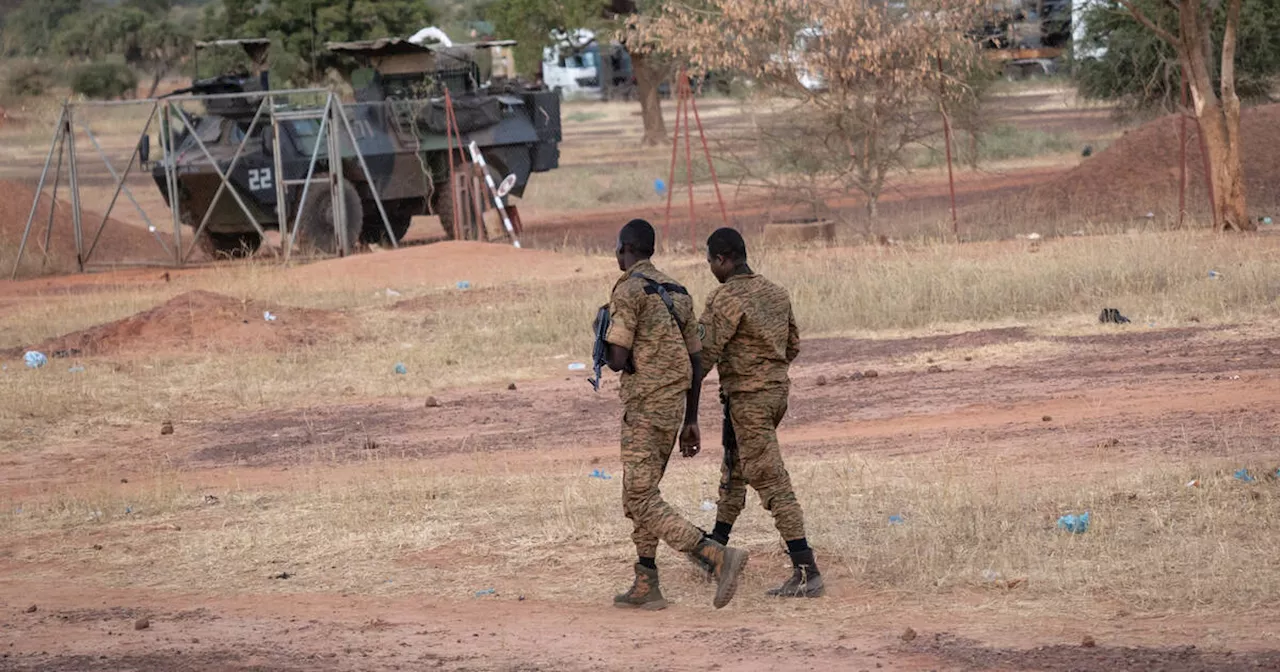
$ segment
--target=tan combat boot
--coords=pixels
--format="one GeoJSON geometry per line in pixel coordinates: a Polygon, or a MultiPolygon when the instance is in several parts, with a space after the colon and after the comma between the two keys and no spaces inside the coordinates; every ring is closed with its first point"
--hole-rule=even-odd
{"type": "Polygon", "coordinates": [[[821,597],[825,591],[824,582],[816,564],[812,549],[792,555],[793,567],[793,574],[782,586],[766,591],[768,595],[778,597],[803,597],[812,598],[821,597]]]}
{"type": "Polygon", "coordinates": [[[651,569],[637,563],[634,567],[635,571],[635,579],[631,588],[626,592],[614,597],[614,607],[633,609],[658,610],[667,608],[667,603],[660,592],[658,573],[657,569],[651,569]]]}
{"type": "Polygon", "coordinates": [[[734,597],[740,575],[747,562],[749,554],[746,550],[727,547],[709,538],[704,537],[692,553],[700,563],[711,567],[717,583],[717,587],[713,605],[718,609],[727,605],[734,597]]]}

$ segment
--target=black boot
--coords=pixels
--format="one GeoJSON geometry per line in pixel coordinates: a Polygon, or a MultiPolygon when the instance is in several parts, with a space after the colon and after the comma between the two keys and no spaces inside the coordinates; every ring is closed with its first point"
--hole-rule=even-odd
{"type": "Polygon", "coordinates": [[[791,554],[794,569],[791,577],[780,587],[767,591],[767,595],[779,597],[804,597],[815,598],[824,595],[824,582],[816,563],[812,549],[791,554]]]}

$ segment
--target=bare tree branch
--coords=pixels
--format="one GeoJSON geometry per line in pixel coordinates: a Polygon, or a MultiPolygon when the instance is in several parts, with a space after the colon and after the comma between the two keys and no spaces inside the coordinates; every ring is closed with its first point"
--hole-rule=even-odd
{"type": "Polygon", "coordinates": [[[1235,55],[1237,43],[1238,26],[1240,19],[1242,0],[1229,0],[1221,54],[1221,87],[1223,100],[1236,98],[1235,87],[1235,55]]]}
{"type": "Polygon", "coordinates": [[[1132,0],[1118,0],[1133,18],[1141,23],[1163,40],[1175,46],[1180,42],[1175,35],[1159,25],[1133,4],[1132,0]]]}

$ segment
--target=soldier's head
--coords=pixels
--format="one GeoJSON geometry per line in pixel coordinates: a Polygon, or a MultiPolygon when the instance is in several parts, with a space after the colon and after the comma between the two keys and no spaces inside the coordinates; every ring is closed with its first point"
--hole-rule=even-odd
{"type": "Polygon", "coordinates": [[[707,256],[710,269],[719,282],[724,283],[740,269],[747,269],[747,251],[744,239],[737,230],[725,227],[718,229],[711,234],[707,242],[707,256]]]}
{"type": "Polygon", "coordinates": [[[619,233],[616,250],[616,256],[620,270],[626,271],[637,263],[648,259],[654,254],[656,234],[651,224],[642,219],[633,219],[623,226],[619,233]]]}

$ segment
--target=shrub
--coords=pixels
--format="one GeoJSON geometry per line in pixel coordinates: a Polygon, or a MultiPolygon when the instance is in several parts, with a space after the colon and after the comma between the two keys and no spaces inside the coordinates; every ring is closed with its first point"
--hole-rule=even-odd
{"type": "Polygon", "coordinates": [[[136,90],[138,83],[136,74],[124,64],[107,62],[88,64],[77,68],[73,71],[71,85],[74,92],[93,99],[114,99],[133,94],[136,90]]]}
{"type": "Polygon", "coordinates": [[[53,67],[46,63],[38,61],[24,61],[15,61],[11,66],[6,83],[6,92],[13,97],[33,97],[43,95],[55,84],[55,72],[53,67]]]}

